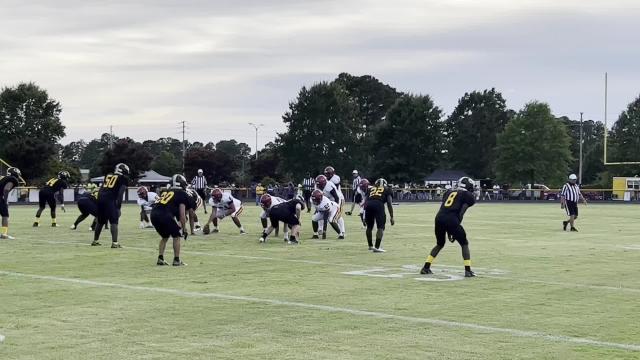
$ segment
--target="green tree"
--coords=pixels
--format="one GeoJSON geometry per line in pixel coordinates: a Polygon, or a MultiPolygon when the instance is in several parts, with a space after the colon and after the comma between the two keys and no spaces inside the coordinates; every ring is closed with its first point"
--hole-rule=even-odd
{"type": "MultiPolygon", "coordinates": [[[[600,172],[606,171],[603,160],[603,145],[604,127],[603,123],[591,120],[587,120],[582,123],[583,139],[583,175],[582,180],[583,184],[590,184],[597,183],[600,172]]],[[[567,117],[560,117],[559,120],[563,122],[567,128],[570,139],[570,149],[573,160],[569,165],[570,170],[578,174],[579,168],[580,120],[572,120],[567,117]]]]}
{"type": "Polygon", "coordinates": [[[349,94],[343,86],[337,83],[329,83],[324,82],[313,85],[310,89],[303,86],[295,102],[290,103],[289,110],[282,118],[288,128],[284,134],[280,134],[279,141],[282,145],[280,149],[284,168],[296,178],[300,178],[311,169],[321,170],[328,165],[334,166],[339,174],[349,173],[353,166],[352,155],[359,147],[356,135],[359,131],[357,105],[350,99],[349,94]]]}
{"type": "Polygon", "coordinates": [[[86,142],[82,140],[78,140],[80,141],[75,141],[68,144],[63,147],[60,154],[61,160],[62,162],[73,165],[73,166],[77,167],[80,165],[80,161],[85,150],[87,146],[86,142]]]}
{"type": "MultiPolygon", "coordinates": [[[[109,149],[110,139],[110,134],[106,133],[103,133],[100,138],[91,140],[86,146],[80,157],[79,168],[90,169],[90,176],[95,177],[104,175],[100,165],[100,163],[105,153],[109,149]]],[[[113,137],[112,141],[114,143],[118,141],[118,137],[113,137]]]]}
{"type": "Polygon", "coordinates": [[[285,180],[281,173],[280,175],[281,160],[280,151],[277,144],[270,142],[262,149],[258,153],[258,159],[252,158],[250,164],[250,175],[252,181],[259,181],[264,177],[275,178],[273,179],[285,180]]]}
{"type": "Polygon", "coordinates": [[[571,153],[569,149],[570,141],[565,125],[554,117],[548,105],[540,102],[532,102],[525,105],[507,125],[504,130],[498,137],[496,153],[497,153],[496,169],[499,180],[515,183],[544,183],[548,185],[560,185],[566,177],[569,165],[572,160],[571,153]]]}
{"type": "Polygon", "coordinates": [[[496,144],[497,135],[502,132],[509,120],[513,115],[512,111],[507,109],[506,102],[501,93],[492,88],[481,92],[477,91],[466,93],[460,98],[457,106],[445,122],[445,126],[448,142],[447,146],[448,152],[448,165],[451,169],[462,170],[475,178],[491,178],[495,176],[493,166],[496,157],[494,151],[496,144]]]}
{"type": "Polygon", "coordinates": [[[25,178],[30,179],[39,177],[48,172],[52,161],[57,155],[55,144],[65,135],[64,127],[59,119],[62,109],[59,102],[50,98],[47,92],[33,83],[23,83],[13,88],[5,87],[0,94],[0,156],[13,165],[21,168],[25,178]]]}
{"type": "MultiPolygon", "coordinates": [[[[613,126],[610,133],[608,153],[607,157],[609,162],[635,162],[640,161],[640,96],[627,105],[627,110],[622,112],[613,126]]],[[[614,168],[619,175],[627,175],[632,176],[640,173],[640,165],[623,165],[614,167],[614,168]]]]}
{"type": "Polygon", "coordinates": [[[130,178],[134,181],[138,179],[140,174],[149,169],[153,158],[151,154],[139,143],[129,138],[126,138],[116,141],[111,149],[106,150],[99,164],[101,171],[103,175],[109,173],[113,172],[115,165],[119,163],[124,163],[128,165],[131,173],[130,178]]]}
{"type": "Polygon", "coordinates": [[[170,151],[163,150],[154,159],[151,164],[151,169],[163,175],[168,176],[172,176],[173,174],[182,173],[182,159],[177,159],[170,151]]]}
{"type": "Polygon", "coordinates": [[[185,174],[189,182],[196,174],[198,169],[203,169],[206,178],[210,185],[218,184],[222,182],[229,182],[234,181],[233,175],[234,169],[233,159],[223,152],[210,149],[206,147],[191,148],[186,152],[185,159],[185,174]]]}
{"type": "Polygon", "coordinates": [[[375,145],[376,151],[374,160],[376,165],[375,171],[370,173],[374,178],[381,176],[393,181],[420,181],[437,167],[443,149],[441,132],[443,126],[440,120],[442,113],[441,109],[437,107],[429,96],[404,95],[396,101],[386,115],[385,121],[376,132],[375,145]]]}

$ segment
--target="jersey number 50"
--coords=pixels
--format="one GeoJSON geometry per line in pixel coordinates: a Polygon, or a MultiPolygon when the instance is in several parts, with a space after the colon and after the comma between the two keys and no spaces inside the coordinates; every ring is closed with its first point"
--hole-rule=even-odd
{"type": "Polygon", "coordinates": [[[106,188],[113,189],[117,181],[118,177],[117,175],[107,175],[104,181],[104,187],[106,188]]]}

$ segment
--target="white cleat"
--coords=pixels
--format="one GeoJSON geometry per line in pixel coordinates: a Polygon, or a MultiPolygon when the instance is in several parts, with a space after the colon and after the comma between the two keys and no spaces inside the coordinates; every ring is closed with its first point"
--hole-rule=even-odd
{"type": "Polygon", "coordinates": [[[0,237],[0,239],[13,240],[15,240],[15,237],[11,236],[7,234],[1,234],[0,237]]]}
{"type": "Polygon", "coordinates": [[[260,238],[259,241],[259,243],[264,243],[267,241],[263,238],[260,238]]]}
{"type": "Polygon", "coordinates": [[[384,249],[380,248],[374,248],[372,251],[375,253],[385,253],[386,251],[384,249]]]}

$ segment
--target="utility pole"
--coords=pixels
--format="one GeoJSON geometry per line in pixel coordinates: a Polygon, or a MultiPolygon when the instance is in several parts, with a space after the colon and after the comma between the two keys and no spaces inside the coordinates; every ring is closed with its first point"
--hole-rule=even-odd
{"type": "Polygon", "coordinates": [[[109,142],[109,149],[111,150],[113,146],[113,127],[114,126],[110,125],[110,129],[109,142]]]}
{"type": "Polygon", "coordinates": [[[583,112],[580,112],[580,134],[579,155],[579,177],[578,181],[581,186],[582,184],[583,164],[583,112]]]}
{"type": "Polygon", "coordinates": [[[186,148],[185,137],[185,121],[183,121],[181,122],[182,126],[182,172],[184,175],[185,165],[186,148]]]}
{"type": "Polygon", "coordinates": [[[259,128],[264,126],[264,124],[259,124],[249,123],[249,125],[253,127],[255,129],[256,135],[255,140],[255,144],[256,160],[258,160],[258,132],[259,128]]]}

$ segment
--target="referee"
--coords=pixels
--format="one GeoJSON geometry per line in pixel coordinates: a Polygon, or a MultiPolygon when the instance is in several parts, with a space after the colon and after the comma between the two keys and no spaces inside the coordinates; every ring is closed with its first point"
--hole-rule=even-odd
{"type": "Polygon", "coordinates": [[[307,210],[308,214],[311,210],[311,206],[310,202],[311,194],[315,187],[315,179],[310,175],[312,174],[308,173],[307,174],[306,178],[303,179],[303,194],[306,205],[307,210]]]}
{"type": "Polygon", "coordinates": [[[194,188],[203,201],[203,206],[205,214],[207,214],[207,210],[206,206],[208,198],[206,193],[207,185],[207,181],[203,173],[203,169],[198,169],[197,174],[192,180],[191,184],[194,188]]]}
{"type": "Polygon", "coordinates": [[[362,201],[361,196],[358,192],[357,190],[359,186],[362,179],[360,175],[359,174],[358,170],[353,170],[352,174],[353,178],[352,187],[353,195],[351,209],[350,211],[345,213],[347,215],[351,216],[353,212],[356,203],[360,203],[362,201]]]}
{"type": "Polygon", "coordinates": [[[563,230],[567,231],[567,225],[570,225],[570,231],[575,232],[579,231],[574,226],[575,219],[578,217],[578,201],[582,201],[585,205],[587,204],[586,200],[581,193],[579,186],[577,183],[577,176],[574,174],[570,174],[567,182],[563,187],[560,194],[561,200],[561,208],[566,210],[569,219],[563,222],[563,230]]]}

